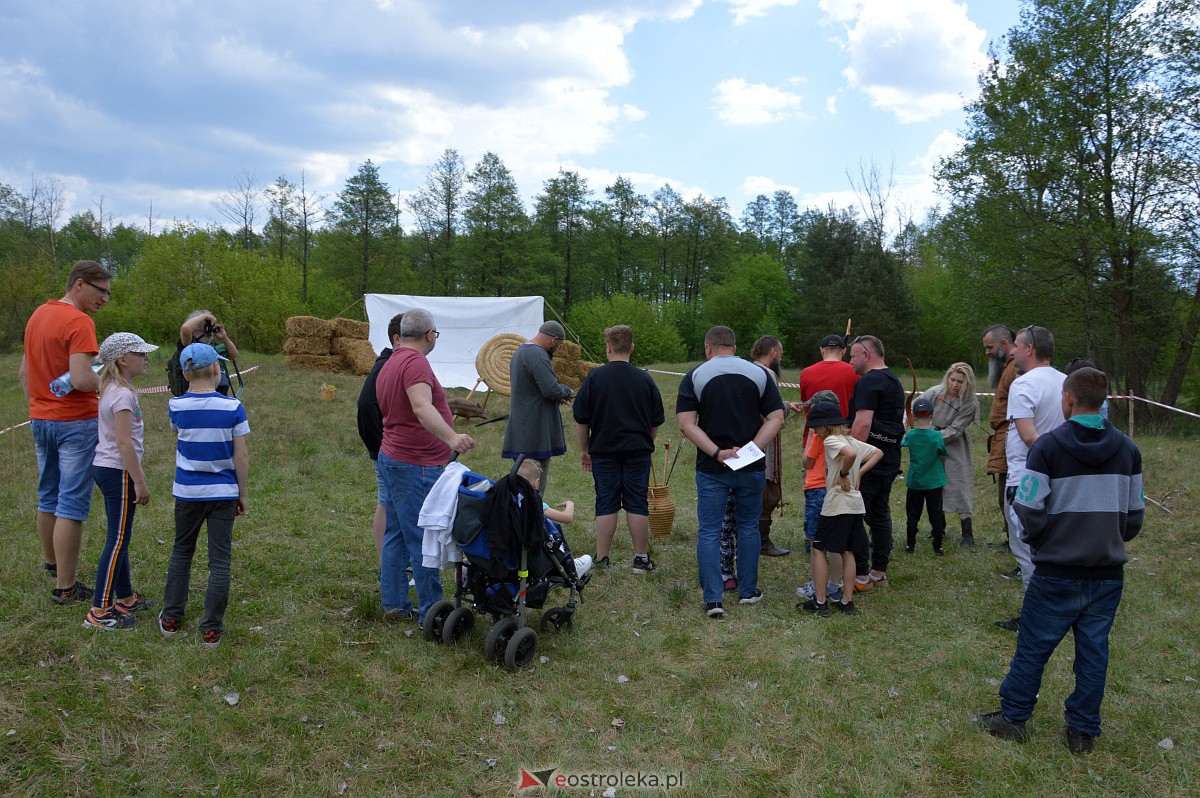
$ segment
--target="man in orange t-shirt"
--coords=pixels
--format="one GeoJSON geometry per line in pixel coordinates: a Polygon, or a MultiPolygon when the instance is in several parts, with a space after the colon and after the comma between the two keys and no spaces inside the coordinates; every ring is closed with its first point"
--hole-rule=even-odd
{"type": "Polygon", "coordinates": [[[93,590],[75,579],[84,519],[89,516],[92,493],[92,462],[97,442],[97,428],[99,379],[90,366],[99,349],[92,315],[109,301],[112,274],[96,261],[78,261],[71,270],[63,299],[48,301],[33,312],[25,328],[24,345],[18,376],[29,406],[39,471],[37,529],[43,552],[45,570],[57,580],[51,597],[57,604],[90,603],[93,590]],[[69,371],[72,390],[62,397],[55,396],[49,384],[69,371]]]}

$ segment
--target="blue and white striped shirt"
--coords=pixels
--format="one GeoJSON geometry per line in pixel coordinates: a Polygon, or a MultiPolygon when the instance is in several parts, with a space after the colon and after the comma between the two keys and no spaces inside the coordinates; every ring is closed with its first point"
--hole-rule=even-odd
{"type": "Polygon", "coordinates": [[[175,480],[173,486],[173,495],[177,500],[194,501],[237,500],[239,493],[233,457],[233,439],[249,434],[248,419],[243,405],[236,399],[214,392],[201,394],[189,393],[169,400],[169,421],[178,434],[175,480]]]}

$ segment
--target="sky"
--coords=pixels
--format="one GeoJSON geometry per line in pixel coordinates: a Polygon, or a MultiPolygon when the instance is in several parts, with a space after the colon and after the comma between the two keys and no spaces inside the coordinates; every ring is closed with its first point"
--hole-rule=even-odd
{"type": "Polygon", "coordinates": [[[331,201],[368,158],[394,194],[411,195],[447,148],[458,150],[469,171],[487,151],[496,153],[510,170],[529,208],[547,180],[563,169],[581,174],[596,200],[621,175],[647,197],[667,183],[686,198],[724,198],[736,220],[755,195],[790,190],[801,208],[859,207],[853,184],[873,168],[891,187],[891,212],[919,220],[939,201],[931,175],[937,158],[954,151],[987,49],[1018,21],[1019,0],[276,0],[56,0],[49,2],[0,1],[0,181],[27,195],[36,181],[58,187],[64,205],[60,223],[87,209],[113,222],[160,229],[171,222],[224,223],[216,204],[246,179],[263,188],[282,176],[331,201]]]}

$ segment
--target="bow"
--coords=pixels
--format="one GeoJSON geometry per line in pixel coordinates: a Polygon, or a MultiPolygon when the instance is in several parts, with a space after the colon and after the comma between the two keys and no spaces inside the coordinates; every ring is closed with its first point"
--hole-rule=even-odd
{"type": "Polygon", "coordinates": [[[907,360],[909,366],[912,378],[912,389],[907,398],[905,406],[905,414],[906,424],[910,429],[913,425],[912,405],[919,391],[917,383],[917,377],[914,365],[909,357],[907,360]]]}

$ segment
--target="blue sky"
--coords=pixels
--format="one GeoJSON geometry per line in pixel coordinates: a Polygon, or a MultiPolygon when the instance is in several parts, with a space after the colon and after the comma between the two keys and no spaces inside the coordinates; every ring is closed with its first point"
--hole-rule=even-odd
{"type": "Polygon", "coordinates": [[[685,196],[725,197],[736,219],[755,194],[791,190],[801,207],[856,206],[850,178],[872,164],[893,183],[892,211],[920,218],[937,199],[930,173],[934,160],[952,150],[989,44],[1018,21],[1018,0],[557,0],[337,0],[259,0],[236,2],[76,0],[35,3],[0,1],[0,180],[27,194],[35,179],[61,190],[63,217],[89,209],[144,228],[152,207],[157,226],[172,220],[220,221],[213,203],[247,175],[263,188],[281,175],[331,199],[364,160],[371,158],[394,193],[411,193],[446,148],[458,149],[469,169],[489,150],[510,168],[528,205],[559,168],[580,172],[597,198],[621,174],[647,196],[666,183],[685,196]]]}

